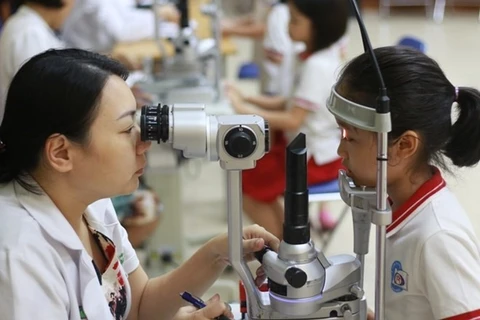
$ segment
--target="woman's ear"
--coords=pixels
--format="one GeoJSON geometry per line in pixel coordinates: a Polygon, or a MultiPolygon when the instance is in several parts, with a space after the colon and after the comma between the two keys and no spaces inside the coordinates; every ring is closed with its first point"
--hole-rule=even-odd
{"type": "Polygon", "coordinates": [[[63,135],[59,134],[54,134],[48,138],[45,144],[44,156],[47,164],[55,170],[62,173],[67,172],[71,170],[73,166],[72,161],[72,145],[70,141],[63,135]]]}
{"type": "Polygon", "coordinates": [[[398,138],[395,141],[389,148],[389,163],[392,165],[397,165],[406,160],[412,157],[418,150],[421,142],[420,137],[417,132],[409,130],[405,132],[398,138]]]}

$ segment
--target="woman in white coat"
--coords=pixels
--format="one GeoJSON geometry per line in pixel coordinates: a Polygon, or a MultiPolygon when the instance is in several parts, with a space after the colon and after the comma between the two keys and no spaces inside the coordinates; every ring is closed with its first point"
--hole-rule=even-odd
{"type": "MultiPolygon", "coordinates": [[[[152,319],[210,319],[229,312],[217,296],[211,299],[205,309],[197,310],[192,307],[184,307],[178,293],[188,291],[201,296],[223,271],[228,262],[228,243],[226,235],[215,237],[203,246],[183,265],[165,276],[149,279],[141,267],[125,231],[120,225],[109,198],[116,195],[132,193],[138,186],[138,180],[145,167],[145,153],[151,144],[139,140],[139,130],[134,118],[136,107],[135,99],[125,82],[128,73],[122,65],[101,55],[76,49],[48,50],[34,57],[21,67],[13,79],[8,92],[4,121],[0,127],[0,255],[0,301],[1,318],[6,320],[47,319],[152,319]]],[[[277,249],[280,241],[260,227],[255,226],[244,229],[244,250],[246,254],[261,250],[265,244],[277,249]]]]}
{"type": "MultiPolygon", "coordinates": [[[[68,18],[63,29],[62,35],[65,41],[71,46],[83,49],[106,53],[111,51],[117,42],[137,41],[145,39],[152,39],[155,35],[155,25],[154,14],[152,10],[140,9],[135,7],[135,1],[131,0],[82,0],[76,2],[71,14],[68,18]]],[[[167,22],[163,24],[161,30],[168,26],[168,22],[173,22],[178,23],[179,19],[179,13],[174,6],[168,5],[160,6],[157,13],[161,20],[167,22]]]]}
{"type": "Polygon", "coordinates": [[[9,17],[2,31],[0,38],[0,121],[2,123],[4,102],[8,87],[14,75],[22,64],[27,60],[33,56],[48,49],[55,48],[65,48],[64,43],[57,37],[56,33],[62,26],[73,6],[75,0],[30,0],[26,1],[21,1],[22,4],[16,13],[9,17]]]}

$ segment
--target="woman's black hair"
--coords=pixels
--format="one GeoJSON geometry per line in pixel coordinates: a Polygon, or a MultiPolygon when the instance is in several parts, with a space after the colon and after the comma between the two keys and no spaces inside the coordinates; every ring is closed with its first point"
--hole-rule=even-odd
{"type": "Polygon", "coordinates": [[[342,38],[342,36],[346,33],[350,10],[348,0],[290,0],[293,5],[304,15],[310,19],[312,23],[314,36],[314,52],[327,48],[342,38]]]}
{"type": "MultiPolygon", "coordinates": [[[[34,3],[50,8],[62,8],[65,4],[64,5],[64,0],[12,0],[13,5],[18,6],[29,3],[34,3]]],[[[81,1],[83,0],[78,0],[81,1]]]]}
{"type": "MultiPolygon", "coordinates": [[[[420,135],[423,146],[423,157],[419,160],[434,163],[447,170],[442,155],[446,155],[458,167],[472,166],[480,162],[480,91],[467,87],[456,87],[452,85],[436,62],[426,55],[416,50],[399,46],[381,47],[374,50],[387,88],[391,107],[392,130],[389,134],[389,140],[394,141],[408,130],[416,131],[420,135]],[[452,106],[456,101],[459,114],[457,120],[453,123],[451,114],[452,106]]],[[[369,56],[365,53],[352,60],[344,69],[338,82],[337,89],[342,96],[354,102],[374,108],[379,90],[379,84],[369,56]]]]}
{"type": "Polygon", "coordinates": [[[39,164],[46,140],[53,134],[62,134],[72,141],[82,144],[88,143],[90,127],[97,114],[98,106],[102,91],[108,78],[113,75],[126,79],[129,73],[120,63],[102,55],[78,49],[64,49],[62,50],[49,50],[32,58],[22,66],[13,78],[7,95],[4,118],[0,128],[0,139],[4,144],[4,148],[0,152],[0,183],[7,183],[16,180],[29,191],[35,192],[34,184],[29,182],[28,173],[35,169],[39,164]]]}

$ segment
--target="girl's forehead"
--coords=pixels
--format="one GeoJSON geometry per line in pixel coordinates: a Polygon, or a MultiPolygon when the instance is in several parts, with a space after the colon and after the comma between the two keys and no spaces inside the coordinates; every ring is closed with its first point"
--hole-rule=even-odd
{"type": "Polygon", "coordinates": [[[363,130],[349,124],[335,117],[335,119],[337,123],[342,129],[347,130],[351,132],[359,134],[363,133],[367,133],[370,131],[363,130]]]}
{"type": "Polygon", "coordinates": [[[335,118],[335,119],[338,125],[343,128],[346,129],[354,129],[354,127],[348,124],[340,119],[336,117],[335,118]]]}

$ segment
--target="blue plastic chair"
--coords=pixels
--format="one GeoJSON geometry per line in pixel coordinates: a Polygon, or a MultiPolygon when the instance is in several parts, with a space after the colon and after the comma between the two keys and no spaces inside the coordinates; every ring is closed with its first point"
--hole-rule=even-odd
{"type": "Polygon", "coordinates": [[[423,53],[427,52],[426,51],[426,46],[424,42],[417,38],[410,36],[405,36],[399,40],[398,45],[402,46],[406,46],[417,50],[423,53]]]}
{"type": "Polygon", "coordinates": [[[309,187],[309,191],[310,195],[322,194],[333,193],[339,193],[339,184],[337,179],[331,181],[319,184],[313,185],[309,187]]]}
{"type": "Polygon", "coordinates": [[[241,65],[239,69],[238,76],[239,79],[258,79],[260,75],[260,69],[257,64],[256,64],[252,62],[250,63],[246,63],[241,65]]]}
{"type": "MultiPolygon", "coordinates": [[[[309,202],[310,204],[326,202],[333,201],[343,201],[340,194],[339,189],[339,183],[337,179],[334,180],[309,186],[309,202]]],[[[335,228],[326,232],[320,234],[323,245],[322,251],[326,249],[331,241],[334,234],[340,224],[349,211],[351,207],[345,205],[337,221],[335,228]]]]}

